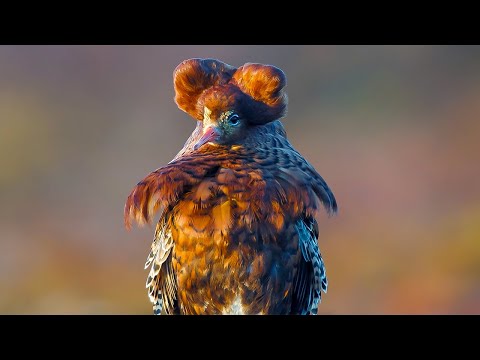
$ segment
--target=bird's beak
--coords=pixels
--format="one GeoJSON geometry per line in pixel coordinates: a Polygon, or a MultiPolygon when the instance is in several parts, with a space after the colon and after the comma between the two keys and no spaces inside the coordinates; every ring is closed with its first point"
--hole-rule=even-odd
{"type": "Polygon", "coordinates": [[[215,143],[219,139],[219,135],[220,135],[218,131],[215,127],[211,126],[205,130],[205,131],[203,135],[200,139],[194,146],[194,150],[196,150],[205,144],[211,142],[215,143]]]}

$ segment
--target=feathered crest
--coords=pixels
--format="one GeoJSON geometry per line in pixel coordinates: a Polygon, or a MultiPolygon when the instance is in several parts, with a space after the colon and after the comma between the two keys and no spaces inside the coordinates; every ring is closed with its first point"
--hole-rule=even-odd
{"type": "Polygon", "coordinates": [[[286,83],[286,77],[283,71],[271,65],[249,63],[245,64],[238,69],[215,59],[200,59],[196,58],[184,61],[174,70],[175,101],[179,108],[186,112],[199,121],[203,120],[204,105],[206,102],[225,106],[224,104],[236,104],[252,124],[265,124],[285,116],[287,108],[287,96],[284,90],[286,83]]]}
{"type": "Polygon", "coordinates": [[[197,103],[200,96],[205,90],[215,85],[224,85],[229,81],[236,70],[234,67],[214,59],[190,59],[184,61],[178,65],[174,72],[175,101],[179,108],[198,120],[203,120],[203,108],[201,113],[197,112],[197,103]]]}

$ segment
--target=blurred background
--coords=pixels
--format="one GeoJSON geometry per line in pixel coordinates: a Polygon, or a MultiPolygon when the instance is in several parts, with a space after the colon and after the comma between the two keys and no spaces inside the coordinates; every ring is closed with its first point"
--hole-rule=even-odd
{"type": "Polygon", "coordinates": [[[153,236],[154,227],[134,228],[128,232],[123,227],[123,203],[134,185],[148,173],[172,160],[195,126],[194,120],[178,109],[173,100],[172,71],[182,60],[193,57],[214,57],[236,66],[252,61],[280,66],[288,78],[289,114],[283,121],[292,144],[312,163],[334,191],[340,206],[337,217],[320,216],[320,246],[327,268],[329,291],[323,298],[319,314],[480,314],[480,46],[0,46],[0,314],[152,314],[145,287],[147,272],[143,267],[153,236]]]}

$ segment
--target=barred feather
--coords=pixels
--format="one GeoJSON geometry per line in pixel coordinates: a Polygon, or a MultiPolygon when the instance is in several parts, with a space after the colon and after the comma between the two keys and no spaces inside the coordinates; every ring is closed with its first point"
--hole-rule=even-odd
{"type": "Polygon", "coordinates": [[[146,283],[146,287],[148,290],[148,295],[150,300],[154,305],[153,307],[155,315],[161,313],[163,304],[161,288],[160,287],[160,271],[165,261],[168,257],[174,245],[174,243],[171,232],[168,227],[167,218],[165,212],[161,217],[157,225],[153,242],[151,246],[151,250],[147,258],[145,265],[145,269],[151,266],[151,268],[146,283]]]}
{"type": "Polygon", "coordinates": [[[132,189],[124,208],[125,227],[130,228],[133,222],[141,225],[152,222],[158,211],[162,211],[144,269],[150,268],[146,284],[154,314],[219,314],[226,313],[271,314],[316,314],[322,291],[326,293],[328,285],[324,263],[318,247],[318,226],[315,218],[322,204],[330,215],[337,211],[337,203],[331,190],[315,169],[290,143],[280,119],[287,111],[286,78],[282,71],[270,65],[246,64],[238,69],[214,59],[191,59],[180,64],[174,72],[175,100],[179,108],[198,120],[196,128],[172,161],[149,174],[132,189]],[[232,112],[237,117],[238,123],[229,123],[232,112]]]}
{"type": "Polygon", "coordinates": [[[297,230],[299,234],[300,248],[305,261],[312,264],[313,268],[313,280],[310,286],[311,288],[310,297],[307,308],[303,309],[310,314],[317,314],[318,309],[318,305],[321,300],[321,291],[327,294],[328,282],[325,267],[318,245],[318,226],[314,218],[297,221],[297,230]]]}

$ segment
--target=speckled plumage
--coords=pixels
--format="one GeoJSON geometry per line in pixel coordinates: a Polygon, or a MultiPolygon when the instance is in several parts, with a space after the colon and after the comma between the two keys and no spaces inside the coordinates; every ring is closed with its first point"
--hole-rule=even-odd
{"type": "Polygon", "coordinates": [[[271,65],[246,64],[238,69],[213,59],[191,59],[180,64],[174,72],[175,100],[180,108],[198,120],[196,128],[181,150],[171,162],[148,175],[134,187],[125,204],[125,223],[128,229],[133,221],[142,224],[150,222],[158,211],[162,211],[146,266],[151,268],[147,281],[148,292],[156,313],[179,314],[316,314],[322,290],[326,293],[327,283],[324,263],[318,248],[318,227],[315,217],[322,203],[330,214],[337,210],[335,198],[326,183],[310,164],[292,146],[279,119],[286,113],[285,74],[271,65]]]}

